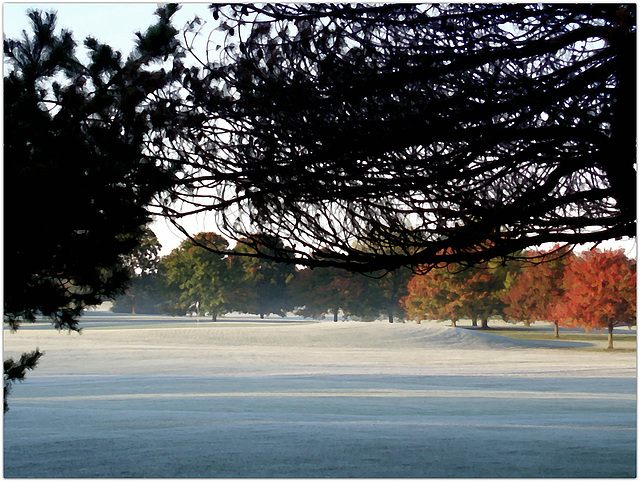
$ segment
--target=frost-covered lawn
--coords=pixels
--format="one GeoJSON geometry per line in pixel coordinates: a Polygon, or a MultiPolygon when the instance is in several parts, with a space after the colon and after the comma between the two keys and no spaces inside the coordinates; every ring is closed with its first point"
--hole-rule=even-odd
{"type": "Polygon", "coordinates": [[[39,347],[47,352],[38,369],[22,384],[14,386],[4,424],[4,477],[190,477],[636,477],[636,353],[628,350],[608,352],[589,349],[585,342],[516,339],[436,324],[264,322],[225,318],[217,323],[184,319],[132,318],[89,314],[82,335],[61,333],[43,325],[27,326],[16,333],[4,332],[5,358],[39,347]]]}

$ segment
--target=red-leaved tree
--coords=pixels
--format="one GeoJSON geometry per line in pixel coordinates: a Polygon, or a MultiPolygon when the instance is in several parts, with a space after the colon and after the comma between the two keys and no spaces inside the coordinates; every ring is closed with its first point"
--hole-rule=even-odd
{"type": "Polygon", "coordinates": [[[636,261],[625,256],[623,250],[611,251],[592,250],[581,254],[566,267],[564,274],[564,294],[562,302],[556,306],[555,315],[563,326],[584,328],[588,331],[594,328],[608,328],[608,348],[613,349],[613,328],[618,325],[627,324],[636,325],[636,261]]]}
{"type": "Polygon", "coordinates": [[[559,320],[555,315],[557,306],[560,302],[564,293],[563,282],[564,270],[568,263],[573,259],[571,254],[560,251],[556,248],[545,252],[529,252],[527,258],[540,260],[535,264],[526,264],[518,271],[508,277],[505,290],[502,294],[502,300],[505,304],[504,313],[506,318],[523,322],[527,325],[533,322],[541,320],[554,323],[555,338],[560,337],[558,328],[559,320]]]}

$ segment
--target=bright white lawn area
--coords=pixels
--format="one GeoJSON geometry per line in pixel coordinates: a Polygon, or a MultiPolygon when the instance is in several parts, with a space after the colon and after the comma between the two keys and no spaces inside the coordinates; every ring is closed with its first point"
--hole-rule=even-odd
{"type": "Polygon", "coordinates": [[[636,477],[636,353],[585,350],[567,341],[534,342],[514,339],[432,323],[406,324],[339,322],[261,322],[252,318],[223,318],[219,323],[182,318],[135,317],[89,314],[82,335],[59,333],[45,325],[26,326],[16,333],[4,332],[5,358],[38,347],[46,352],[39,367],[21,384],[14,385],[4,423],[4,477],[162,477],[181,478],[258,477],[636,477]]]}

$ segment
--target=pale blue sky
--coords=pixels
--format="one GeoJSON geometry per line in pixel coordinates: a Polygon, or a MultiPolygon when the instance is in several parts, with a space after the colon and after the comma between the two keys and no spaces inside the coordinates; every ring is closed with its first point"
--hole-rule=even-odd
{"type": "MultiPolygon", "coordinates": [[[[29,9],[39,9],[45,11],[58,11],[58,28],[66,28],[73,32],[76,43],[81,47],[85,38],[89,35],[122,51],[125,56],[130,52],[134,44],[136,31],[143,31],[157,20],[153,13],[158,7],[159,3],[72,3],[3,3],[3,32],[5,37],[12,38],[21,37],[23,30],[30,31],[29,22],[26,14],[29,9]]],[[[174,17],[174,25],[180,28],[196,14],[207,21],[210,17],[207,7],[208,3],[185,3],[180,10],[174,17]]]]}

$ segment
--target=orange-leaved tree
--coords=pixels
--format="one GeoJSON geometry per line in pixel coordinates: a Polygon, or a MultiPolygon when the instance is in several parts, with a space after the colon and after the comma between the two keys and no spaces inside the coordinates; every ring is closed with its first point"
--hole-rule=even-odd
{"type": "Polygon", "coordinates": [[[563,326],[584,328],[588,331],[594,328],[608,328],[608,348],[613,349],[613,328],[618,325],[627,324],[636,325],[636,261],[625,256],[622,250],[610,251],[591,250],[578,256],[566,267],[564,274],[564,294],[562,302],[557,306],[555,315],[563,326]]]}
{"type": "Polygon", "coordinates": [[[460,305],[456,303],[457,296],[454,290],[454,274],[449,272],[445,269],[434,269],[422,275],[417,275],[410,279],[407,286],[408,294],[399,301],[404,308],[408,318],[417,320],[418,324],[423,319],[432,319],[440,321],[450,319],[454,327],[456,323],[464,314],[460,305]]]}
{"type": "Polygon", "coordinates": [[[559,320],[555,315],[557,306],[561,301],[564,292],[563,279],[565,267],[573,259],[571,254],[565,249],[556,247],[549,251],[526,253],[527,258],[538,260],[535,264],[526,264],[519,270],[508,276],[505,290],[502,294],[502,299],[506,305],[504,310],[505,318],[523,322],[527,325],[540,319],[554,324],[555,338],[559,337],[558,324],[559,320]]]}
{"type": "Polygon", "coordinates": [[[481,320],[481,328],[488,328],[488,320],[490,316],[501,315],[504,305],[501,296],[507,274],[512,268],[493,262],[487,262],[468,268],[463,268],[458,265],[452,265],[444,269],[434,269],[423,275],[418,275],[411,279],[408,285],[408,294],[402,301],[408,317],[417,320],[430,318],[437,320],[451,319],[453,327],[460,318],[471,318],[475,327],[477,320],[481,320]]]}

